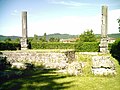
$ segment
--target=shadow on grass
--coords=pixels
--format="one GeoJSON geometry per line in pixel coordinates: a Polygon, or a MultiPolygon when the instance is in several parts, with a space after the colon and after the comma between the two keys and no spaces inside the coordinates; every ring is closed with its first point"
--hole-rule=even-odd
{"type": "Polygon", "coordinates": [[[3,81],[0,84],[0,90],[17,90],[21,89],[25,90],[23,89],[28,90],[37,90],[35,89],[40,90],[61,90],[66,88],[70,88],[71,87],[70,84],[71,83],[74,81],[70,81],[60,80],[66,78],[66,76],[58,75],[53,71],[55,70],[49,69],[44,69],[42,70],[28,70],[24,71],[24,75],[22,77],[16,78],[11,79],[3,81]]]}

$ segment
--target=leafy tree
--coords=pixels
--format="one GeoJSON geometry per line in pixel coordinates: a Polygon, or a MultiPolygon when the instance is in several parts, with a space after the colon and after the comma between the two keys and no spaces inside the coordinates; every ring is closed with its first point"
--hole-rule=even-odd
{"type": "Polygon", "coordinates": [[[118,61],[120,65],[120,38],[118,38],[112,45],[110,52],[112,56],[118,60],[118,61]]]}
{"type": "Polygon", "coordinates": [[[32,42],[34,38],[33,37],[29,37],[28,40],[30,42],[32,42]]]}
{"type": "Polygon", "coordinates": [[[18,42],[20,42],[20,40],[21,39],[17,38],[13,41],[18,42]]]}
{"type": "Polygon", "coordinates": [[[80,35],[79,39],[80,37],[80,41],[87,42],[95,42],[96,41],[96,37],[94,33],[93,34],[93,30],[86,30],[88,31],[84,31],[84,33],[80,35]]]}
{"type": "Polygon", "coordinates": [[[43,40],[44,42],[48,41],[46,39],[46,35],[48,34],[44,33],[43,40]]]}
{"type": "Polygon", "coordinates": [[[120,18],[117,19],[119,26],[118,28],[119,30],[120,33],[120,18]]]}
{"type": "Polygon", "coordinates": [[[47,42],[46,38],[46,34],[45,32],[43,36],[39,38],[39,41],[43,42],[47,42]]]}
{"type": "Polygon", "coordinates": [[[39,41],[44,42],[44,38],[42,36],[41,38],[40,36],[39,41]]]}
{"type": "Polygon", "coordinates": [[[38,35],[34,34],[33,41],[36,41],[34,42],[38,41],[38,35]]]}
{"type": "Polygon", "coordinates": [[[49,40],[49,42],[59,42],[61,40],[58,38],[51,37],[49,40]]]}
{"type": "Polygon", "coordinates": [[[11,38],[7,38],[3,41],[8,42],[12,41],[11,38]]]}

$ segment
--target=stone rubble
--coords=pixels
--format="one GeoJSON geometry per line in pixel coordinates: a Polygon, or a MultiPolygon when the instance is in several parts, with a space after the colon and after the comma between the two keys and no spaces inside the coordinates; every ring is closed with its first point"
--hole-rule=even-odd
{"type": "Polygon", "coordinates": [[[24,69],[28,68],[27,67],[25,63],[28,63],[33,64],[37,66],[41,65],[45,68],[49,68],[48,69],[52,68],[64,71],[66,71],[67,74],[73,75],[77,75],[81,74],[82,70],[82,67],[85,65],[76,61],[75,60],[75,53],[73,51],[69,52],[71,51],[63,52],[21,52],[23,51],[17,52],[9,52],[11,51],[7,52],[8,51],[4,52],[3,51],[3,55],[5,55],[6,56],[8,61],[11,63],[12,67],[13,68],[24,69]]]}

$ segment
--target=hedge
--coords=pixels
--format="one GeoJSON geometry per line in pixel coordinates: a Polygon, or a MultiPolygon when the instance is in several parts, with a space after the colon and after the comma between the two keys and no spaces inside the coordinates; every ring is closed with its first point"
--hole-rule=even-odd
{"type": "Polygon", "coordinates": [[[99,51],[99,43],[97,42],[86,42],[82,43],[82,45],[78,43],[67,43],[53,42],[39,42],[35,43],[37,42],[32,42],[31,44],[31,48],[34,49],[75,49],[76,51],[85,52],[95,52],[99,51]]]}
{"type": "Polygon", "coordinates": [[[76,51],[83,52],[98,52],[99,50],[99,42],[86,42],[82,43],[78,42],[75,47],[76,51]]]}
{"type": "MultiPolygon", "coordinates": [[[[99,50],[99,42],[86,42],[82,43],[84,42],[80,43],[79,42],[77,43],[78,42],[74,43],[68,43],[54,42],[32,42],[30,43],[29,44],[31,49],[75,49],[76,51],[83,52],[98,52],[99,50]]],[[[9,42],[0,42],[0,50],[15,50],[20,49],[20,44],[19,43],[11,42],[7,43],[9,42]]],[[[112,44],[109,44],[108,47],[109,50],[111,50],[112,44]]]]}
{"type": "Polygon", "coordinates": [[[35,43],[37,42],[32,42],[31,44],[31,48],[34,49],[74,49],[75,43],[68,43],[54,42],[39,42],[35,43]]]}
{"type": "Polygon", "coordinates": [[[118,38],[112,45],[110,52],[113,57],[118,60],[120,66],[120,38],[118,38]]]}
{"type": "Polygon", "coordinates": [[[19,43],[11,42],[0,42],[0,50],[15,50],[20,49],[20,44],[19,43]]]}

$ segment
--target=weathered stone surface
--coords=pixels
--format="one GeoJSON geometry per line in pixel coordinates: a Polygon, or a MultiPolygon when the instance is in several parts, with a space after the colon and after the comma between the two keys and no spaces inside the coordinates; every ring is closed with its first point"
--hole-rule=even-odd
{"type": "MultiPolygon", "coordinates": [[[[55,68],[62,69],[66,67],[68,62],[72,60],[73,62],[75,59],[75,53],[71,52],[73,53],[67,53],[67,51],[63,52],[41,52],[33,51],[35,52],[31,51],[27,52],[21,51],[15,51],[17,52],[11,51],[5,51],[4,53],[3,51],[3,56],[4,54],[7,58],[7,62],[8,60],[11,64],[15,62],[26,63],[30,63],[36,65],[42,65],[47,68],[55,68]]],[[[68,52],[70,52],[69,50],[68,52]]]]}
{"type": "Polygon", "coordinates": [[[92,73],[95,75],[107,75],[112,74],[110,75],[116,74],[115,70],[115,66],[112,60],[111,61],[109,56],[94,56],[92,59],[92,73]]]}
{"type": "Polygon", "coordinates": [[[107,37],[108,25],[108,7],[106,6],[102,6],[102,16],[101,23],[102,21],[101,28],[101,41],[99,47],[100,45],[100,52],[105,53],[109,52],[108,51],[108,40],[107,39],[108,35],[107,37]]]}
{"type": "Polygon", "coordinates": [[[28,45],[27,34],[27,13],[28,12],[24,11],[22,13],[22,32],[21,45],[21,50],[25,50],[28,49],[28,45]]]}
{"type": "Polygon", "coordinates": [[[98,67],[103,67],[108,68],[106,67],[110,68],[114,67],[114,63],[111,61],[109,56],[104,57],[106,56],[95,56],[92,58],[93,66],[93,67],[100,68],[98,67]]]}
{"type": "Polygon", "coordinates": [[[76,76],[81,74],[82,72],[82,64],[78,62],[75,61],[70,64],[69,63],[67,69],[66,69],[68,74],[72,75],[76,75],[76,76]]]}
{"type": "Polygon", "coordinates": [[[107,68],[92,68],[92,73],[95,75],[115,75],[116,73],[117,72],[113,69],[114,70],[107,68]]]}
{"type": "Polygon", "coordinates": [[[26,64],[25,63],[16,62],[12,63],[11,69],[12,68],[23,69],[23,70],[27,68],[26,64]]]}
{"type": "Polygon", "coordinates": [[[74,75],[77,76],[82,74],[82,65],[83,67],[82,63],[75,61],[71,62],[73,63],[67,63],[66,67],[65,68],[58,71],[58,72],[70,75],[74,75]]]}
{"type": "Polygon", "coordinates": [[[23,38],[27,38],[27,11],[23,11],[22,14],[22,36],[23,38]]]}
{"type": "Polygon", "coordinates": [[[33,65],[29,63],[24,63],[18,62],[14,62],[12,63],[11,64],[11,68],[22,69],[22,70],[29,69],[33,68],[33,65]]]}
{"type": "Polygon", "coordinates": [[[28,42],[27,38],[21,38],[20,43],[21,41],[21,50],[27,50],[28,48],[28,42]]]}

